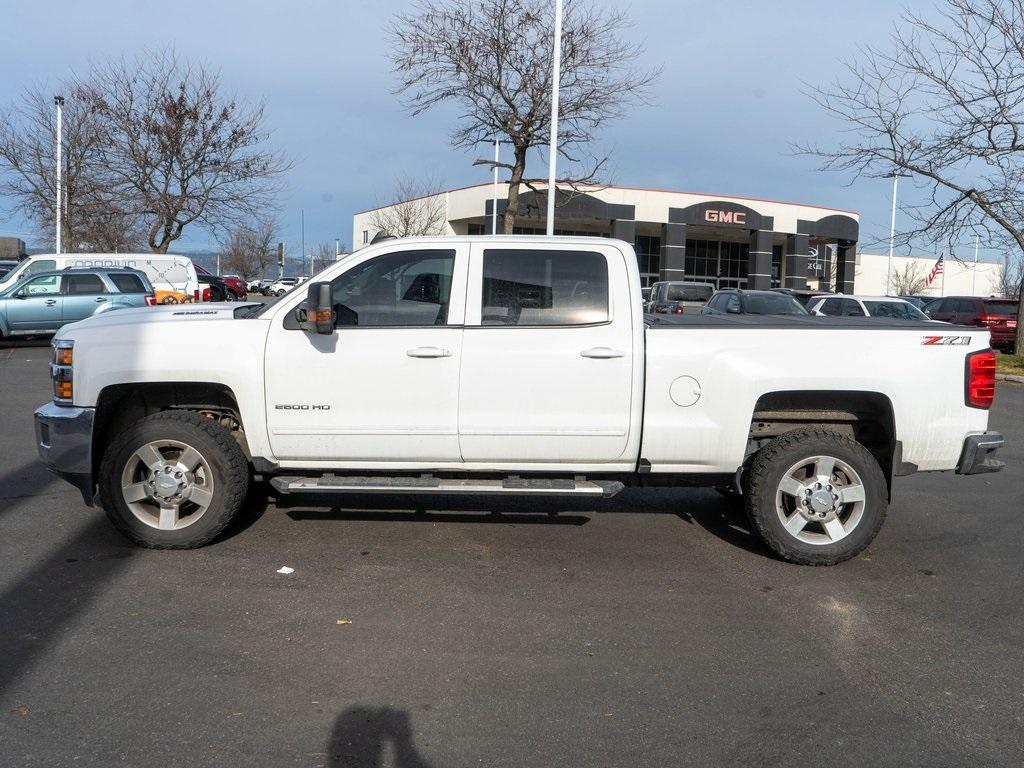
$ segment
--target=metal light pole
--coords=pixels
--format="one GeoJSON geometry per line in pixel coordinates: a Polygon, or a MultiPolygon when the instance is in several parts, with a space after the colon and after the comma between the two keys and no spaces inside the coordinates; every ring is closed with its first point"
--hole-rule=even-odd
{"type": "Polygon", "coordinates": [[[62,172],[62,109],[65,99],[58,94],[54,99],[56,110],[56,201],[55,234],[55,253],[60,254],[62,250],[63,191],[62,172]]]}
{"type": "Polygon", "coordinates": [[[558,122],[561,55],[561,38],[563,7],[562,0],[555,0],[555,14],[553,40],[554,44],[552,72],[552,90],[549,153],[547,216],[546,235],[551,236],[554,232],[554,221],[556,189],[556,170],[558,147],[558,122]]]}
{"type": "Polygon", "coordinates": [[[972,274],[972,285],[971,294],[972,296],[976,295],[976,281],[979,253],[979,235],[976,233],[975,240],[974,263],[972,274]]]}
{"type": "Polygon", "coordinates": [[[894,247],[895,225],[897,201],[898,179],[901,177],[909,177],[909,174],[893,171],[891,175],[893,179],[893,186],[890,233],[886,285],[885,292],[888,296],[891,292],[891,284],[893,255],[894,247]]]}
{"type": "Polygon", "coordinates": [[[340,244],[340,239],[336,237],[336,251],[335,255],[336,261],[340,260],[341,251],[340,244]]]}
{"type": "Polygon", "coordinates": [[[300,234],[301,240],[300,252],[303,262],[301,268],[304,274],[306,269],[305,262],[306,256],[304,234],[304,209],[300,209],[301,224],[300,226],[301,236],[300,234]]]}
{"type": "Polygon", "coordinates": [[[497,235],[497,217],[498,195],[498,163],[500,159],[500,141],[495,138],[494,145],[495,152],[494,157],[493,177],[492,204],[492,234],[497,235]]]}

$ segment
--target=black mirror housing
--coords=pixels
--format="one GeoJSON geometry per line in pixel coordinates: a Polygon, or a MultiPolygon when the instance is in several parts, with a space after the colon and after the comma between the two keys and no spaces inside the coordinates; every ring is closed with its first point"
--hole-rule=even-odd
{"type": "Polygon", "coordinates": [[[334,332],[335,326],[335,319],[331,304],[331,284],[327,282],[318,282],[308,285],[306,301],[296,309],[296,319],[300,328],[305,331],[321,334],[330,334],[334,332]]]}

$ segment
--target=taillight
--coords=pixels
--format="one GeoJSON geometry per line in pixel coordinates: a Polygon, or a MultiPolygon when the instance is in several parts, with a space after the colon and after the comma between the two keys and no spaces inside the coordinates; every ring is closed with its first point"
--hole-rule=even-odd
{"type": "Polygon", "coordinates": [[[968,354],[966,359],[965,380],[965,396],[966,406],[984,409],[990,408],[994,400],[996,375],[996,355],[992,349],[985,349],[968,354]]]}
{"type": "Polygon", "coordinates": [[[204,288],[202,292],[202,301],[207,302],[211,301],[211,288],[204,288]]]}
{"type": "Polygon", "coordinates": [[[201,295],[199,290],[197,288],[194,293],[194,302],[198,303],[201,299],[201,295]]]}
{"type": "Polygon", "coordinates": [[[680,314],[680,315],[684,314],[684,306],[682,305],[676,305],[673,311],[674,314],[680,314]]]}
{"type": "Polygon", "coordinates": [[[144,297],[145,305],[148,306],[155,306],[157,303],[155,295],[149,294],[144,297]]]}

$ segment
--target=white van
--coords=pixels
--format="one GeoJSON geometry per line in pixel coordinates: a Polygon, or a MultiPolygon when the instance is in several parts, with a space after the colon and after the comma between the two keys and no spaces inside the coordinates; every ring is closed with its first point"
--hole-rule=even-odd
{"type": "Polygon", "coordinates": [[[166,304],[188,303],[201,300],[200,286],[194,266],[190,258],[181,255],[145,253],[69,253],[65,254],[40,254],[27,257],[7,273],[0,283],[0,292],[27,275],[45,271],[82,268],[124,267],[139,270],[146,274],[154,288],[157,303],[166,304]]]}

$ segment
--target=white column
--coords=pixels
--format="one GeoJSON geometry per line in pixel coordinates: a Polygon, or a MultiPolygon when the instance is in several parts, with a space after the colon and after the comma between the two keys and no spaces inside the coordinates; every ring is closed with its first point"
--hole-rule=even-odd
{"type": "Polygon", "coordinates": [[[546,232],[549,236],[553,235],[556,189],[556,171],[558,148],[558,120],[561,53],[562,6],[562,0],[555,0],[555,14],[553,40],[552,90],[549,153],[547,223],[546,232]]]}
{"type": "Polygon", "coordinates": [[[500,159],[500,141],[496,139],[494,143],[494,160],[495,164],[493,169],[492,210],[492,234],[497,234],[497,218],[498,196],[498,163],[500,159]]]}
{"type": "Polygon", "coordinates": [[[54,101],[56,108],[56,202],[55,229],[55,253],[62,254],[62,235],[63,201],[62,162],[62,109],[64,101],[63,96],[55,96],[54,101]]]}

